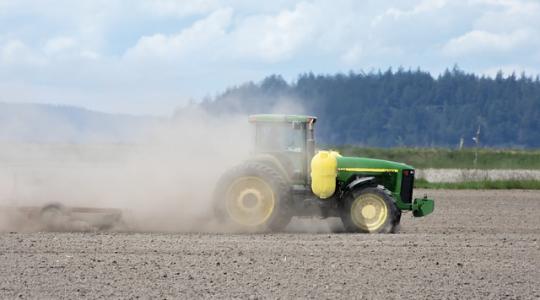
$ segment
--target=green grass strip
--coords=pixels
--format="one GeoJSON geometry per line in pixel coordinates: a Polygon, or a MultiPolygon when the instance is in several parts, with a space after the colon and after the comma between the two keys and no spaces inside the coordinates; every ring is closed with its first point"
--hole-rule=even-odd
{"type": "Polygon", "coordinates": [[[429,182],[424,179],[416,179],[415,182],[415,188],[438,189],[517,189],[540,190],[540,180],[488,180],[476,181],[454,182],[429,182]]]}
{"type": "Polygon", "coordinates": [[[329,146],[328,148],[336,149],[345,156],[356,156],[382,159],[406,163],[413,166],[418,169],[433,168],[485,169],[540,169],[540,150],[497,149],[479,148],[481,149],[467,148],[461,150],[440,148],[371,148],[356,146],[347,145],[335,147],[329,146]]]}

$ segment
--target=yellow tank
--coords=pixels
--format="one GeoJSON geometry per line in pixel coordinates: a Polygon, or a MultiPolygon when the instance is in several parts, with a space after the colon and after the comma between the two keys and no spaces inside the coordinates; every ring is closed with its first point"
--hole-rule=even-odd
{"type": "Polygon", "coordinates": [[[336,188],[337,166],[337,157],[340,156],[338,152],[332,151],[319,151],[313,158],[311,162],[311,180],[312,178],[311,186],[313,193],[322,199],[326,199],[330,197],[334,194],[336,188]]]}

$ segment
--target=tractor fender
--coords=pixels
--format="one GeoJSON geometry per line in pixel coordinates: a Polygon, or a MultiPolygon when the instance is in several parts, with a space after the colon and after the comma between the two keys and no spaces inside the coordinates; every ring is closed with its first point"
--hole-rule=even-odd
{"type": "Polygon", "coordinates": [[[358,177],[347,185],[345,189],[346,190],[351,190],[358,186],[366,185],[367,184],[374,183],[374,181],[375,177],[358,177]]]}

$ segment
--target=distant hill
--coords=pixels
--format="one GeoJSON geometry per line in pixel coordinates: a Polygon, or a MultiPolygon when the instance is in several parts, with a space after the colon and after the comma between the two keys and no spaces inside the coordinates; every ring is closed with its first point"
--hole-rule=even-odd
{"type": "Polygon", "coordinates": [[[140,136],[141,131],[156,123],[157,119],[150,117],[103,113],[71,106],[65,106],[41,104],[0,103],[0,142],[51,143],[55,142],[68,143],[114,143],[135,142],[140,136]]]}
{"type": "Polygon", "coordinates": [[[518,148],[540,148],[540,79],[521,75],[503,76],[501,72],[494,78],[465,73],[456,67],[436,77],[419,70],[403,70],[367,73],[357,73],[326,75],[302,74],[294,83],[288,83],[279,76],[270,76],[258,83],[248,83],[229,89],[214,99],[208,99],[201,104],[208,110],[217,114],[229,112],[254,113],[271,112],[302,112],[318,116],[318,142],[335,145],[351,144],[378,147],[409,146],[434,147],[457,147],[463,137],[465,147],[476,145],[472,139],[480,128],[479,140],[480,146],[518,148]]]}

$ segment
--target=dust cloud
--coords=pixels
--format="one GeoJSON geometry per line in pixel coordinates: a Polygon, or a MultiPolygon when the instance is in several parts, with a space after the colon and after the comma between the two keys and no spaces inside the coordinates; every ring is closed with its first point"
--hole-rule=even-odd
{"type": "MultiPolygon", "coordinates": [[[[215,221],[213,211],[213,194],[216,183],[225,171],[247,159],[253,150],[254,129],[248,121],[247,114],[231,113],[210,113],[198,105],[191,105],[177,111],[174,117],[143,124],[134,124],[138,128],[129,132],[132,142],[114,143],[89,131],[90,141],[82,142],[77,135],[79,131],[66,127],[66,123],[39,110],[32,111],[31,119],[44,127],[37,131],[42,142],[30,143],[7,141],[0,142],[0,231],[37,231],[44,230],[40,209],[52,204],[59,204],[63,207],[78,207],[116,209],[122,212],[122,223],[114,229],[125,231],[214,232],[238,230],[224,227],[215,221]],[[57,136],[77,141],[73,143],[67,143],[57,136]]],[[[306,114],[306,110],[294,99],[282,98],[276,100],[270,109],[256,109],[262,113],[289,114],[306,114]]],[[[306,220],[294,220],[289,227],[289,231],[330,232],[334,226],[326,223],[317,224],[306,220]]],[[[29,130],[24,126],[25,118],[13,118],[9,127],[3,130],[21,134],[36,133],[35,129],[29,130]]],[[[57,227],[53,230],[84,231],[96,229],[83,224],[66,222],[67,226],[57,227]]]]}
{"type": "MultiPolygon", "coordinates": [[[[121,144],[79,144],[44,143],[40,144],[2,143],[0,150],[0,206],[5,208],[22,207],[42,207],[51,203],[59,203],[65,206],[115,208],[122,209],[125,224],[128,230],[165,231],[180,231],[217,230],[209,217],[212,205],[211,195],[218,178],[225,170],[247,158],[252,148],[252,129],[245,115],[214,116],[196,108],[188,108],[176,117],[157,123],[141,132],[137,143],[121,144]]],[[[32,230],[30,223],[14,216],[12,212],[0,217],[0,230],[32,230]]],[[[49,130],[66,130],[63,128],[52,128],[49,130]]]]}

